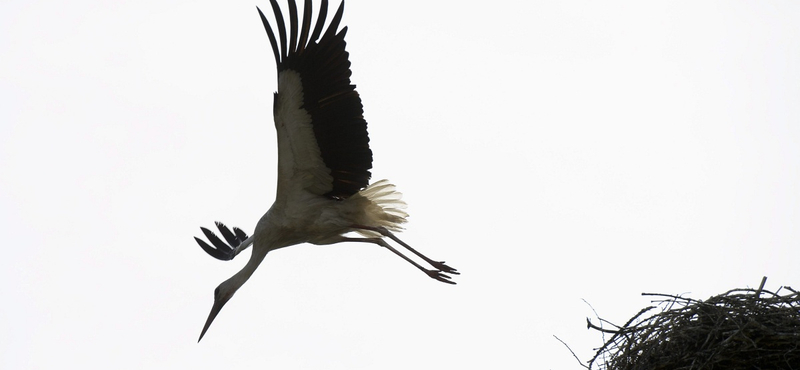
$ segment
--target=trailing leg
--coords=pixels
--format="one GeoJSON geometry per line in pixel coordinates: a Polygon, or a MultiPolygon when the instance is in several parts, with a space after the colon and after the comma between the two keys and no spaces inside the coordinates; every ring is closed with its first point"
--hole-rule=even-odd
{"type": "Polygon", "coordinates": [[[451,277],[445,274],[446,271],[432,270],[427,269],[401,253],[381,238],[356,238],[343,237],[337,242],[364,242],[376,244],[386,248],[424,272],[430,277],[439,281],[450,284],[457,284],[451,280],[451,277]]]}
{"type": "Polygon", "coordinates": [[[386,237],[388,237],[404,247],[434,267],[443,272],[457,275],[461,274],[456,269],[446,265],[444,261],[434,261],[416,250],[401,240],[387,229],[383,227],[373,227],[361,225],[353,225],[352,228],[367,230],[376,232],[386,237]]]}

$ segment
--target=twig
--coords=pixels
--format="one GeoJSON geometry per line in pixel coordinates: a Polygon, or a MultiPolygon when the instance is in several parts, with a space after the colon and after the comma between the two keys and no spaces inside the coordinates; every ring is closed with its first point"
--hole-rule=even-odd
{"type": "Polygon", "coordinates": [[[759,298],[766,282],[767,278],[766,276],[763,276],[760,285],[755,294],[755,298],[759,298]]]}
{"type": "Polygon", "coordinates": [[[556,336],[554,335],[553,335],[555,339],[556,339],[564,345],[572,354],[574,358],[578,361],[581,366],[587,369],[589,369],[589,367],[583,363],[570,347],[562,340],[556,336]]]}

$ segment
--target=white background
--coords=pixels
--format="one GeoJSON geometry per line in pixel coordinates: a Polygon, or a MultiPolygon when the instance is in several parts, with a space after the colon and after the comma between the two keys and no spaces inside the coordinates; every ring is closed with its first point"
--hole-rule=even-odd
{"type": "Polygon", "coordinates": [[[275,76],[272,53],[254,5],[270,12],[269,2],[149,1],[11,1],[0,4],[0,282],[0,368],[11,369],[100,368],[131,369],[360,369],[457,368],[556,369],[580,368],[555,335],[566,341],[585,362],[603,341],[598,333],[586,330],[585,318],[595,316],[583,298],[604,318],[620,324],[651,302],[640,292],[682,293],[701,299],[738,287],[755,287],[766,274],[769,289],[798,284],[800,228],[800,3],[789,1],[656,2],[514,2],[348,1],[344,19],[355,84],[362,96],[375,155],[373,179],[390,178],[405,195],[411,217],[403,239],[436,259],[443,259],[462,272],[455,287],[433,281],[389,252],[371,245],[297,246],[273,252],[223,310],[200,345],[195,341],[211,306],[214,288],[242,267],[247,257],[224,263],[207,256],[191,239],[216,220],[251,231],[274,197],[276,144],[271,115],[275,76]]]}

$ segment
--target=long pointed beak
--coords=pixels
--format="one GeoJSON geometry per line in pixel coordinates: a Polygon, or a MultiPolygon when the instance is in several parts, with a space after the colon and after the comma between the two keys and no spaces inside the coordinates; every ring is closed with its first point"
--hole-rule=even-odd
{"type": "Polygon", "coordinates": [[[198,340],[198,344],[200,342],[213,321],[221,310],[224,305],[226,304],[230,297],[227,299],[220,299],[216,298],[209,315],[198,340]]]}

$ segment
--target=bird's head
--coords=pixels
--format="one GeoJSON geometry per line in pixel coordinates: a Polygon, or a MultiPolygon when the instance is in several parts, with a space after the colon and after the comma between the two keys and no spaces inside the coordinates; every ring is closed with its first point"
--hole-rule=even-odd
{"type": "Polygon", "coordinates": [[[219,285],[215,290],[214,294],[215,296],[213,305],[206,322],[199,337],[198,342],[201,340],[215,318],[222,308],[231,298],[241,285],[232,284],[231,280],[227,280],[219,285]]]}

